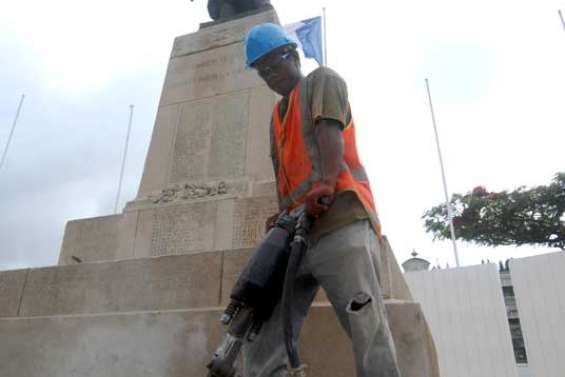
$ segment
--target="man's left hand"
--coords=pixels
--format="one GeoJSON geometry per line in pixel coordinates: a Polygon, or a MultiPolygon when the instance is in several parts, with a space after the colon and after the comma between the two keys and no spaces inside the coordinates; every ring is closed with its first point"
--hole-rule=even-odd
{"type": "Polygon", "coordinates": [[[310,190],[307,194],[305,200],[305,208],[307,213],[314,217],[319,217],[322,212],[328,210],[330,204],[333,199],[335,191],[334,187],[328,184],[322,183],[315,187],[310,190]]]}

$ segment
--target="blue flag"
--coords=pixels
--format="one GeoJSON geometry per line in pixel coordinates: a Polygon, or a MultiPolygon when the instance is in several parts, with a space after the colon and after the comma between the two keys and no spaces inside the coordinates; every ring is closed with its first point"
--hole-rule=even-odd
{"type": "Polygon", "coordinates": [[[315,59],[319,65],[323,65],[322,27],[322,20],[320,16],[287,25],[283,28],[296,40],[298,47],[303,50],[305,57],[315,59]]]}

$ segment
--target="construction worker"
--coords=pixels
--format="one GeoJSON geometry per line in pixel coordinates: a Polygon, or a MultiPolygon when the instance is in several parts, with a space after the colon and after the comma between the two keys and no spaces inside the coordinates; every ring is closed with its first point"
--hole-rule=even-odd
{"type": "MultiPolygon", "coordinates": [[[[324,288],[343,328],[351,338],[358,377],[400,377],[394,346],[387,319],[378,277],[380,227],[368,179],[358,156],[355,141],[355,129],[344,80],[331,69],[323,67],[317,69],[307,76],[303,76],[296,44],[279,25],[265,23],[253,27],[247,34],[245,42],[246,64],[257,72],[270,89],[283,97],[274,107],[270,129],[271,139],[271,154],[276,180],[280,211],[290,210],[304,204],[307,213],[317,218],[310,233],[308,249],[297,275],[293,306],[293,324],[298,333],[320,285],[324,288]]],[[[257,339],[245,347],[245,363],[248,377],[286,376],[287,361],[279,306],[264,325],[257,339]]]]}

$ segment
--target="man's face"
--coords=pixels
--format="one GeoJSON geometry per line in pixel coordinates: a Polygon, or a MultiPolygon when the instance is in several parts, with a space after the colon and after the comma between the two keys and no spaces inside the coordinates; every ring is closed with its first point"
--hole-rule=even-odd
{"type": "Polygon", "coordinates": [[[299,65],[295,57],[295,53],[292,48],[286,46],[274,50],[257,61],[252,67],[257,70],[260,77],[264,80],[268,87],[277,93],[283,96],[287,96],[292,90],[301,78],[302,76],[299,65]]]}

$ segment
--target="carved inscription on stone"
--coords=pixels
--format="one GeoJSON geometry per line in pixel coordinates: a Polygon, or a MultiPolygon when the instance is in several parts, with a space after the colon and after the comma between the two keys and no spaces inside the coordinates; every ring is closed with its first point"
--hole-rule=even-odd
{"type": "Polygon", "coordinates": [[[198,180],[240,178],[245,174],[246,168],[248,113],[248,92],[239,92],[231,95],[219,96],[214,98],[183,105],[174,145],[173,162],[170,182],[175,183],[198,180]]]}
{"type": "Polygon", "coordinates": [[[234,220],[232,246],[234,249],[241,248],[250,248],[255,247],[257,243],[264,235],[265,219],[278,211],[278,207],[275,198],[267,197],[261,198],[253,198],[237,201],[234,212],[234,220]]]}
{"type": "Polygon", "coordinates": [[[204,183],[188,183],[183,185],[177,184],[162,190],[159,194],[151,195],[148,198],[155,204],[165,203],[182,200],[195,199],[218,196],[228,194],[228,185],[223,181],[218,182],[204,183]]]}
{"type": "Polygon", "coordinates": [[[246,69],[243,57],[243,43],[238,43],[233,45],[226,46],[192,55],[177,57],[172,60],[169,67],[162,97],[161,106],[176,103],[206,98],[264,85],[256,73],[246,69]]]}
{"type": "Polygon", "coordinates": [[[184,85],[191,86],[203,84],[209,84],[213,81],[231,79],[244,74],[252,73],[252,71],[247,71],[243,59],[243,51],[237,51],[233,53],[233,48],[216,51],[216,54],[206,54],[202,59],[202,55],[186,57],[179,57],[175,64],[177,69],[169,73],[169,77],[172,87],[179,85],[184,85]],[[178,76],[181,72],[184,73],[182,78],[178,76]]]}
{"type": "MultiPolygon", "coordinates": [[[[214,105],[213,129],[209,154],[209,169],[208,174],[210,178],[235,178],[240,177],[245,174],[246,155],[247,149],[248,107],[249,102],[248,93],[239,92],[237,94],[218,97],[214,105]]],[[[269,143],[266,138],[265,143],[269,143]]]]}
{"type": "Polygon", "coordinates": [[[187,104],[183,106],[178,126],[174,145],[171,178],[171,182],[177,182],[195,180],[202,180],[206,178],[208,161],[208,154],[210,146],[211,128],[212,123],[211,104],[212,100],[203,101],[187,104]]]}
{"type": "Polygon", "coordinates": [[[154,211],[153,228],[151,244],[151,255],[157,255],[181,254],[202,251],[212,250],[213,246],[214,231],[217,203],[216,201],[203,202],[159,208],[154,211]]]}

